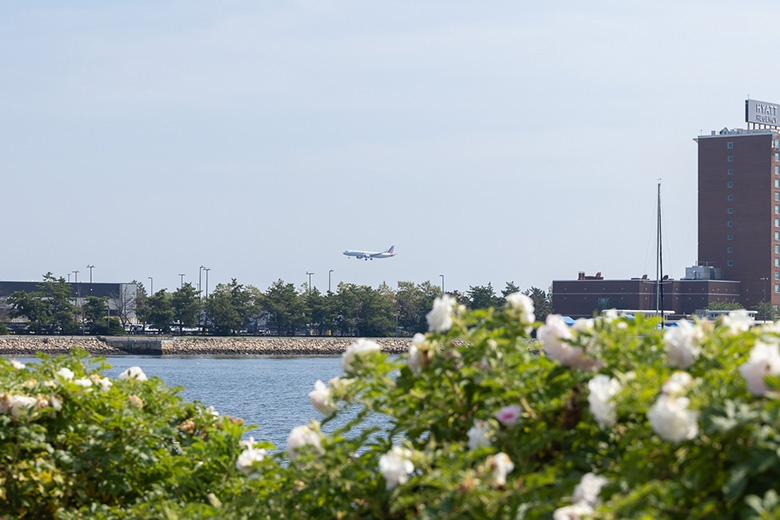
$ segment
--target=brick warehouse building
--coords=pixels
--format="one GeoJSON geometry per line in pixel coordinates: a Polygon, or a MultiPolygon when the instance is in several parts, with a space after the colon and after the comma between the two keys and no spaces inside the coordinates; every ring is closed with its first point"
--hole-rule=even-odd
{"type": "MultiPolygon", "coordinates": [[[[678,315],[690,315],[714,302],[734,300],[751,310],[761,301],[768,301],[777,307],[780,303],[780,105],[748,100],[745,105],[747,129],[725,129],[695,138],[698,149],[698,266],[687,268],[685,279],[664,281],[664,310],[673,310],[678,315]]],[[[607,281],[600,277],[586,277],[581,274],[577,280],[553,281],[553,300],[555,312],[574,317],[590,316],[604,308],[651,310],[656,308],[656,280],[638,279],[607,281]]]]}

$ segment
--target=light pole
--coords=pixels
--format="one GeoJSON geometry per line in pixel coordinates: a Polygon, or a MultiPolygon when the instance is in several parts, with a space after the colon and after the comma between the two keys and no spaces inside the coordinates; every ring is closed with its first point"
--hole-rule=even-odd
{"type": "Polygon", "coordinates": [[[199,298],[202,299],[201,282],[201,276],[202,272],[205,268],[202,264],[199,268],[199,272],[198,289],[199,298]]]}
{"type": "MultiPolygon", "coordinates": [[[[80,287],[78,283],[78,275],[79,271],[78,270],[74,270],[73,272],[75,276],[75,281],[77,288],[77,292],[76,305],[78,308],[79,318],[81,317],[80,302],[80,287]]],[[[84,332],[83,327],[83,322],[82,324],[82,331],[81,329],[82,336],[84,332]]],[[[81,321],[81,319],[78,320],[81,321]]]]}
{"type": "Polygon", "coordinates": [[[331,274],[335,271],[332,269],[329,270],[328,279],[328,291],[330,294],[331,290],[331,274]]]}
{"type": "Polygon", "coordinates": [[[308,291],[310,294],[311,290],[311,276],[315,273],[310,272],[306,272],[306,275],[308,275],[308,291]]]}
{"type": "Polygon", "coordinates": [[[183,277],[186,275],[181,273],[179,274],[180,278],[180,288],[184,287],[183,286],[183,277]]]}
{"type": "Polygon", "coordinates": [[[441,287],[442,297],[445,293],[445,288],[444,281],[445,283],[445,278],[443,274],[438,275],[441,277],[441,287]]]}
{"type": "Polygon", "coordinates": [[[205,296],[208,297],[208,279],[210,268],[205,268],[204,266],[204,270],[206,274],[205,279],[205,296]]]}
{"type": "Polygon", "coordinates": [[[90,265],[85,266],[89,269],[89,273],[90,279],[89,277],[90,286],[89,288],[90,292],[91,295],[92,291],[92,271],[95,266],[90,264],[90,265]]]}
{"type": "Polygon", "coordinates": [[[763,300],[765,303],[766,299],[766,283],[768,280],[768,278],[766,277],[761,277],[760,279],[763,283],[762,282],[763,288],[763,300]]]}
{"type": "Polygon", "coordinates": [[[148,278],[150,281],[150,296],[152,296],[154,295],[153,286],[153,277],[148,277],[148,278]]]}

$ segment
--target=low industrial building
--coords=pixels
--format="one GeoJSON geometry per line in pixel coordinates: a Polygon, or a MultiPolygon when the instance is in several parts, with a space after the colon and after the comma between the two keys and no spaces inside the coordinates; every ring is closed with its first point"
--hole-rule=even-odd
{"type": "Polygon", "coordinates": [[[599,273],[594,276],[587,276],[581,272],[576,280],[561,280],[553,281],[553,303],[555,313],[575,318],[592,317],[607,309],[617,309],[653,312],[657,310],[672,311],[672,319],[692,316],[715,302],[741,302],[741,281],[718,279],[719,270],[706,266],[694,266],[686,269],[686,278],[676,280],[668,278],[658,281],[645,276],[624,280],[607,280],[599,273]]]}

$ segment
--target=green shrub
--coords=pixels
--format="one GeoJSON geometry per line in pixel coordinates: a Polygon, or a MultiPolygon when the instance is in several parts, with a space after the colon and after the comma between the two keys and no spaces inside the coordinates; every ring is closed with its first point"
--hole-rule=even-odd
{"type": "Polygon", "coordinates": [[[0,335],[7,335],[9,334],[9,330],[8,329],[4,324],[0,323],[0,335]]]}
{"type": "Polygon", "coordinates": [[[102,365],[78,356],[43,360],[40,365],[14,370],[10,361],[0,360],[3,395],[0,411],[0,514],[14,517],[193,518],[560,518],[773,518],[780,514],[775,484],[780,480],[780,352],[780,325],[750,327],[745,313],[735,312],[717,322],[686,323],[663,331],[656,319],[618,317],[613,313],[566,328],[559,316],[549,316],[545,324],[534,323],[529,300],[514,294],[503,311],[491,309],[466,312],[447,297],[437,301],[428,319],[433,333],[415,336],[408,355],[395,358],[380,352],[375,342],[359,340],[342,357],[345,376],[315,385],[310,398],[326,424],[345,412],[354,418],[327,436],[316,421],[293,429],[285,452],[275,452],[269,443],[239,445],[245,427],[231,419],[214,416],[200,403],[185,403],[159,380],[118,380],[103,391],[102,365]],[[538,343],[528,339],[532,326],[537,327],[538,343]]]}

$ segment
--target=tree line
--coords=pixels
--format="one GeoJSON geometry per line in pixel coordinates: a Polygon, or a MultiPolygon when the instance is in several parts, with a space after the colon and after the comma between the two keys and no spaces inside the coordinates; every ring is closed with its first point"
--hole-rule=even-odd
{"type": "MultiPolygon", "coordinates": [[[[304,284],[298,287],[279,279],[264,292],[253,286],[240,284],[234,278],[230,283],[220,284],[207,296],[202,295],[191,283],[185,283],[170,293],[166,288],[149,295],[141,282],[134,281],[136,293],[106,297],[87,297],[80,306],[71,296],[70,284],[48,272],[34,292],[15,292],[8,298],[11,318],[27,318],[29,331],[38,333],[67,334],[87,333],[110,335],[124,335],[134,321],[165,333],[181,334],[187,331],[215,335],[261,334],[267,331],[277,335],[296,335],[301,334],[377,337],[401,335],[408,336],[427,330],[426,315],[432,307],[434,299],[442,295],[441,288],[429,282],[417,284],[407,281],[398,282],[395,289],[384,283],[377,288],[345,282],[339,283],[336,291],[323,293],[304,284]]],[[[509,282],[497,295],[490,282],[485,286],[472,286],[464,293],[457,291],[448,292],[460,304],[472,309],[504,306],[506,295],[521,291],[513,282],[509,282]]],[[[551,292],[532,287],[524,292],[534,301],[537,318],[543,321],[552,310],[551,292]]]]}

